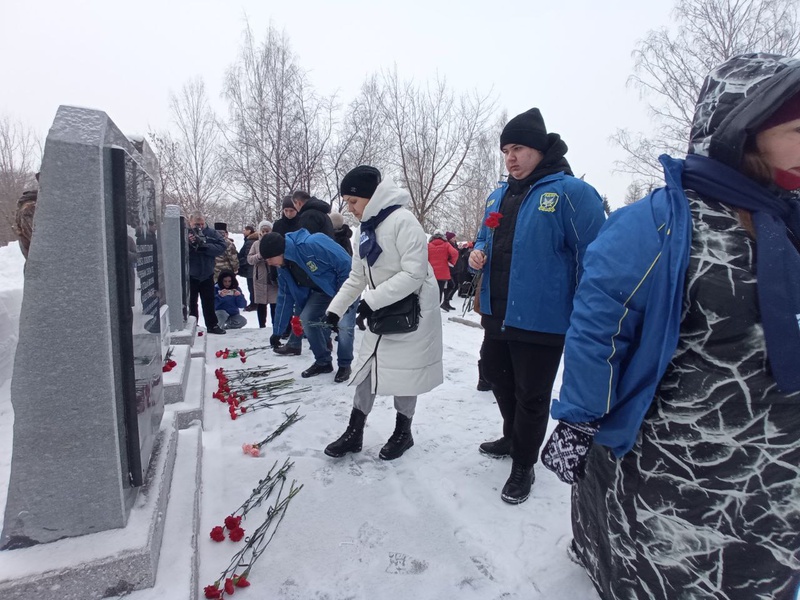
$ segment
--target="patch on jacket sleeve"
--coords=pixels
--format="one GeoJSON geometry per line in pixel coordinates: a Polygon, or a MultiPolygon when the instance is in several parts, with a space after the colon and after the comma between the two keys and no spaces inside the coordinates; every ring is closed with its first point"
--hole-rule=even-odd
{"type": "Polygon", "coordinates": [[[306,265],[312,273],[317,271],[318,269],[317,265],[312,261],[307,261],[306,265]]]}
{"type": "Polygon", "coordinates": [[[540,196],[539,205],[539,210],[545,212],[549,212],[551,213],[555,212],[556,207],[559,200],[559,195],[554,192],[545,192],[540,196]]]}

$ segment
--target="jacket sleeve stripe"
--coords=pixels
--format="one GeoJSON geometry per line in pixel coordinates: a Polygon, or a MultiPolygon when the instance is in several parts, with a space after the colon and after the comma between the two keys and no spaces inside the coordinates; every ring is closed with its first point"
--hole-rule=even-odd
{"type": "Polygon", "coordinates": [[[642,278],[628,297],[623,304],[624,311],[618,323],[618,328],[611,338],[611,352],[606,361],[609,366],[609,382],[607,394],[607,402],[606,413],[610,412],[611,406],[611,399],[613,387],[613,383],[615,376],[614,366],[612,360],[616,352],[616,345],[615,341],[617,336],[621,333],[622,327],[622,323],[629,313],[627,306],[631,300],[642,286],[645,281],[652,271],[661,256],[661,252],[659,252],[647,270],[642,278]]]}

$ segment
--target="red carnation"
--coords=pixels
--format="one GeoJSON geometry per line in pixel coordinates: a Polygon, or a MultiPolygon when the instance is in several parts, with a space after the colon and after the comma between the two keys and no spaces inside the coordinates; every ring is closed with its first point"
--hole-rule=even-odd
{"type": "Polygon", "coordinates": [[[201,337],[203,336],[203,332],[202,331],[198,331],[198,336],[201,337]]]}
{"type": "Polygon", "coordinates": [[[250,586],[250,582],[247,579],[245,575],[242,575],[237,577],[235,576],[234,575],[234,579],[236,587],[246,587],[250,586]]]}
{"type": "Polygon", "coordinates": [[[176,367],[177,366],[177,362],[173,360],[169,360],[167,364],[172,368],[176,367]]]}
{"type": "Polygon", "coordinates": [[[301,321],[299,316],[293,316],[290,321],[291,325],[291,329],[295,336],[299,337],[303,337],[303,329],[301,321]]]}
{"type": "Polygon", "coordinates": [[[218,599],[222,597],[222,592],[214,585],[209,585],[204,588],[205,598],[210,599],[218,599]]]}
{"type": "Polygon", "coordinates": [[[224,585],[224,589],[226,594],[233,595],[235,591],[234,586],[234,584],[231,578],[227,578],[225,581],[224,585]]]}
{"type": "Polygon", "coordinates": [[[216,357],[219,358],[221,357],[223,353],[222,350],[217,350],[215,354],[216,357]]]}
{"type": "Polygon", "coordinates": [[[245,357],[241,357],[240,359],[242,363],[246,363],[246,359],[245,357]]]}
{"type": "Polygon", "coordinates": [[[232,516],[232,515],[225,518],[224,522],[227,529],[232,530],[240,526],[242,518],[241,516],[232,516]]]}
{"type": "Polygon", "coordinates": [[[211,530],[210,535],[211,539],[217,542],[222,542],[225,538],[223,527],[219,526],[216,526],[211,530]]]}
{"type": "Polygon", "coordinates": [[[246,356],[245,355],[245,351],[242,349],[239,350],[239,355],[242,357],[246,356]]]}
{"type": "Polygon", "coordinates": [[[253,390],[252,394],[253,398],[258,398],[258,392],[257,390],[253,390]]]}
{"type": "Polygon", "coordinates": [[[162,371],[165,372],[170,372],[172,369],[172,367],[168,365],[164,365],[162,368],[162,371]]]}
{"type": "Polygon", "coordinates": [[[241,527],[236,527],[231,529],[229,533],[229,537],[233,542],[237,542],[241,540],[244,536],[245,532],[241,527]]]}
{"type": "Polygon", "coordinates": [[[490,212],[484,223],[486,227],[493,229],[498,227],[500,223],[500,219],[504,216],[499,212],[490,212]]]}
{"type": "Polygon", "coordinates": [[[242,414],[246,413],[247,409],[247,407],[246,406],[242,406],[240,409],[242,414]]]}

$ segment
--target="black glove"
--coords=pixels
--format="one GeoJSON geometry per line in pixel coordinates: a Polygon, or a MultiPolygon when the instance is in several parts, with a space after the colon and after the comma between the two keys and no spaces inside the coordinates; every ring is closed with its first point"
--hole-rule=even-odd
{"type": "Polygon", "coordinates": [[[322,322],[326,325],[330,326],[332,331],[337,334],[339,330],[338,325],[340,318],[339,316],[335,314],[330,312],[326,312],[325,316],[323,317],[322,322]]]}
{"type": "Polygon", "coordinates": [[[599,428],[596,422],[575,424],[559,421],[555,429],[544,447],[541,457],[543,465],[554,473],[563,483],[574,484],[584,476],[589,451],[592,445],[594,436],[599,428]]]}
{"type": "Polygon", "coordinates": [[[272,335],[269,339],[270,346],[273,348],[278,348],[282,346],[281,339],[279,335],[272,335]]]}
{"type": "Polygon", "coordinates": [[[373,311],[366,301],[362,299],[359,304],[356,310],[357,315],[356,317],[356,321],[358,328],[362,331],[366,330],[365,320],[371,315],[373,311]]]}

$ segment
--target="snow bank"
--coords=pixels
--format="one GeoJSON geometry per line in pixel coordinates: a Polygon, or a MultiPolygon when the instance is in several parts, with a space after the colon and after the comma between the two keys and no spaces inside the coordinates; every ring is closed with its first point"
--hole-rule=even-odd
{"type": "Polygon", "coordinates": [[[22,293],[24,282],[23,269],[25,261],[17,242],[11,242],[8,246],[0,247],[0,300],[0,385],[11,377],[14,356],[18,339],[19,319],[22,300],[22,293]]]}

